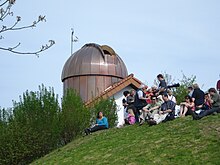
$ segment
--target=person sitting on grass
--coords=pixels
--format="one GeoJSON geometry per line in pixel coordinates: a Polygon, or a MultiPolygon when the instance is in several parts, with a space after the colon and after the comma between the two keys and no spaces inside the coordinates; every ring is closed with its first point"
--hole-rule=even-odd
{"type": "Polygon", "coordinates": [[[160,106],[161,106],[161,102],[159,102],[157,101],[157,97],[155,96],[151,96],[151,103],[144,107],[143,106],[142,112],[140,116],[140,120],[141,120],[139,125],[143,125],[146,119],[147,120],[152,119],[155,114],[158,114],[160,106]]]}
{"type": "Polygon", "coordinates": [[[191,109],[193,112],[195,110],[195,106],[194,102],[193,102],[191,97],[188,95],[186,96],[185,97],[185,102],[180,103],[180,117],[185,117],[185,115],[189,114],[188,110],[191,109]]]}
{"type": "Polygon", "coordinates": [[[196,84],[193,84],[193,89],[194,89],[191,97],[193,102],[194,102],[195,106],[195,109],[198,110],[199,110],[203,107],[205,99],[205,93],[200,89],[198,84],[194,83],[196,84]]]}
{"type": "Polygon", "coordinates": [[[128,109],[128,115],[126,120],[125,118],[125,124],[131,125],[135,124],[135,117],[134,113],[132,109],[128,109]]]}
{"type": "Polygon", "coordinates": [[[173,101],[169,100],[168,96],[167,94],[163,94],[162,97],[164,101],[164,104],[163,102],[160,108],[159,114],[155,114],[153,117],[153,119],[148,120],[148,124],[151,125],[149,126],[159,124],[160,122],[164,122],[175,119],[175,108],[176,104],[173,101]]]}
{"type": "Polygon", "coordinates": [[[210,96],[209,99],[210,102],[212,106],[212,109],[216,109],[216,112],[220,113],[220,96],[215,88],[210,88],[208,91],[210,96]]]}
{"type": "Polygon", "coordinates": [[[210,98],[209,99],[212,105],[212,108],[210,109],[207,108],[208,106],[204,104],[201,108],[199,112],[198,113],[191,111],[190,112],[193,118],[193,120],[198,120],[206,116],[217,113],[218,112],[220,112],[220,97],[216,90],[214,89],[216,88],[210,88],[208,91],[210,96],[209,96],[210,98]]]}
{"type": "Polygon", "coordinates": [[[211,98],[210,100],[211,97],[209,93],[207,91],[205,94],[205,100],[204,104],[207,105],[207,109],[211,109],[212,107],[211,98]]]}
{"type": "Polygon", "coordinates": [[[85,129],[85,131],[86,135],[91,134],[91,133],[99,130],[108,129],[108,120],[106,116],[105,118],[103,114],[100,110],[100,112],[98,112],[95,125],[93,127],[85,129]]]}

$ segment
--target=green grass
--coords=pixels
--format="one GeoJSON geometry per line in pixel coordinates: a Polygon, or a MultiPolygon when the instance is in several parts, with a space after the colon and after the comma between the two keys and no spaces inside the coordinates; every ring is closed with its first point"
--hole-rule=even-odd
{"type": "Polygon", "coordinates": [[[121,165],[130,165],[163,164],[167,165],[174,164],[188,164],[197,165],[206,164],[214,165],[220,164],[220,114],[209,116],[197,121],[193,121],[191,117],[181,118],[176,119],[176,120],[149,127],[150,126],[144,125],[140,126],[136,125],[132,126],[127,126],[123,128],[117,128],[96,132],[91,135],[79,138],[67,145],[36,161],[33,164],[73,165],[89,165],[93,164],[102,165],[106,164],[121,165]]]}

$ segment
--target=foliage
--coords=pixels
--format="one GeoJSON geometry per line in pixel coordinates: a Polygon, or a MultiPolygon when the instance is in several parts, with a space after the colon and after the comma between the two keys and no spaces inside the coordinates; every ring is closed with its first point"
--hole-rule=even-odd
{"type": "Polygon", "coordinates": [[[35,159],[40,157],[48,153],[54,149],[58,147],[60,137],[59,118],[60,107],[59,106],[57,96],[56,97],[53,90],[51,87],[48,91],[43,85],[39,88],[39,92],[30,92],[26,91],[20,99],[20,102],[14,102],[13,114],[10,116],[8,121],[4,119],[4,123],[8,122],[1,131],[0,140],[0,164],[25,164],[29,163],[35,159]]]}
{"type": "Polygon", "coordinates": [[[120,129],[116,128],[111,129],[101,132],[97,132],[90,136],[77,139],[66,146],[32,163],[32,165],[39,164],[49,165],[50,164],[57,164],[61,165],[70,164],[79,164],[88,165],[92,164],[96,165],[111,164],[115,165],[120,164],[140,165],[153,164],[161,164],[165,165],[176,164],[199,164],[219,164],[220,161],[219,152],[220,141],[219,140],[220,135],[219,131],[220,125],[219,118],[220,120],[220,114],[216,115],[212,115],[196,121],[189,116],[183,118],[179,118],[172,121],[149,127],[148,125],[138,126],[139,125],[128,126],[120,129]]]}
{"type": "Polygon", "coordinates": [[[106,116],[108,119],[109,127],[113,127],[117,125],[117,123],[116,123],[118,118],[117,117],[117,106],[114,100],[115,99],[102,99],[95,103],[95,104],[91,109],[92,117],[92,121],[96,121],[95,120],[99,111],[102,111],[105,117],[106,116]]]}
{"type": "Polygon", "coordinates": [[[90,115],[89,111],[84,105],[82,100],[75,90],[69,89],[66,91],[62,101],[61,123],[62,125],[62,141],[65,145],[66,144],[71,141],[76,137],[81,134],[86,127],[88,127],[90,119],[90,115]]]}
{"type": "Polygon", "coordinates": [[[74,91],[70,89],[66,91],[62,101],[62,111],[58,102],[58,96],[54,94],[53,88],[48,89],[42,85],[37,92],[27,91],[20,97],[20,102],[14,102],[12,109],[0,109],[0,164],[7,164],[11,165],[16,164],[27,164],[38,158],[47,154],[53,150],[62,146],[77,138],[89,125],[92,118],[91,114],[95,115],[98,111],[102,111],[109,120],[109,124],[112,128],[116,123],[117,118],[116,111],[116,105],[114,100],[102,100],[94,105],[94,107],[90,110],[85,107],[79,95],[74,91]]]}
{"type": "MultiPolygon", "coordinates": [[[[7,18],[11,18],[15,15],[14,14],[11,10],[13,5],[15,5],[15,1],[17,0],[4,0],[2,1],[0,0],[0,20],[1,24],[0,33],[0,40],[4,39],[3,33],[10,31],[18,31],[20,30],[33,28],[37,26],[40,22],[46,22],[45,16],[39,15],[37,20],[35,21],[29,25],[23,26],[18,27],[18,26],[22,19],[21,20],[21,16],[16,16],[16,21],[11,25],[6,25],[3,21],[7,18]]],[[[50,48],[51,47],[55,44],[55,41],[51,40],[49,40],[49,43],[41,46],[40,50],[38,50],[34,52],[25,52],[17,51],[17,48],[21,45],[20,41],[18,44],[11,47],[5,48],[7,47],[1,47],[0,45],[0,50],[8,51],[16,54],[31,55],[36,55],[38,58],[40,53],[50,48]]]]}
{"type": "Polygon", "coordinates": [[[188,91],[187,89],[188,87],[193,85],[193,82],[194,84],[196,80],[196,76],[192,75],[191,77],[188,77],[184,74],[182,74],[182,79],[178,81],[180,81],[180,87],[176,88],[173,89],[174,94],[176,98],[178,104],[183,101],[185,100],[185,96],[188,95],[188,91]]]}
{"type": "Polygon", "coordinates": [[[10,108],[6,109],[3,108],[2,110],[0,106],[0,128],[2,125],[2,127],[7,125],[8,121],[10,120],[11,112],[12,110],[10,108]]]}

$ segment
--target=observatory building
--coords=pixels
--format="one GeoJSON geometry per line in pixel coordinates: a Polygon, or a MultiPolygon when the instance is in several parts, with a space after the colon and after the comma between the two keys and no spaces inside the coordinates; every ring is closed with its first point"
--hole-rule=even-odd
{"type": "Polygon", "coordinates": [[[112,48],[106,45],[101,46],[97,44],[91,43],[85,45],[79,50],[72,54],[66,62],[63,69],[62,74],[62,79],[64,90],[71,88],[76,90],[80,95],[84,102],[86,102],[91,99],[96,97],[110,86],[113,84],[118,82],[123,79],[128,75],[126,66],[122,60],[115,52],[112,48]]]}
{"type": "Polygon", "coordinates": [[[64,91],[69,88],[75,89],[81,97],[87,106],[89,106],[96,100],[103,98],[114,98],[118,108],[117,115],[118,113],[118,126],[124,124],[124,109],[122,104],[123,94],[125,90],[137,89],[142,83],[142,82],[135,78],[133,74],[128,75],[126,66],[120,57],[116,53],[112,48],[106,45],[101,45],[90,43],[85,45],[80,49],[72,54],[66,62],[63,68],[61,79],[63,83],[63,89],[64,91]]]}

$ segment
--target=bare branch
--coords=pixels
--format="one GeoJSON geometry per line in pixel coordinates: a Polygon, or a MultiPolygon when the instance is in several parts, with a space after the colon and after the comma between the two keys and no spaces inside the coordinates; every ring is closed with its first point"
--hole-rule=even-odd
{"type": "MultiPolygon", "coordinates": [[[[3,33],[9,31],[15,31],[25,29],[32,28],[36,27],[39,22],[43,22],[44,20],[46,23],[46,19],[45,16],[39,15],[37,20],[32,23],[32,24],[24,26],[18,27],[17,27],[19,22],[21,21],[21,17],[20,16],[16,16],[16,19],[12,25],[0,25],[3,27],[0,27],[0,33],[3,33]]],[[[42,45],[40,49],[34,52],[27,52],[17,51],[17,48],[22,44],[20,43],[19,43],[16,45],[17,46],[5,48],[7,47],[0,47],[0,50],[3,50],[8,51],[12,53],[26,55],[36,55],[38,58],[40,53],[48,49],[54,45],[56,43],[52,40],[49,40],[49,44],[42,45]]],[[[11,9],[13,5],[14,5],[16,0],[0,0],[0,21],[2,21],[3,22],[6,17],[10,15],[13,16],[13,12],[11,12],[11,9]]],[[[0,35],[0,40],[4,38],[3,35],[0,35]]]]}
{"type": "Polygon", "coordinates": [[[15,49],[19,47],[21,44],[22,43],[18,43],[16,46],[7,48],[1,47],[0,46],[0,50],[10,51],[11,52],[16,54],[25,55],[37,55],[35,56],[39,57],[39,53],[40,53],[48,49],[54,45],[55,43],[55,41],[51,40],[47,41],[49,42],[49,44],[43,45],[41,46],[40,50],[38,50],[34,52],[24,52],[16,51],[15,49]]]}
{"type": "Polygon", "coordinates": [[[17,45],[13,47],[9,47],[8,50],[10,51],[16,49],[19,45],[20,47],[21,43],[18,43],[17,45]]]}
{"type": "Polygon", "coordinates": [[[4,9],[5,8],[0,8],[0,20],[2,21],[9,15],[13,16],[13,12],[11,12],[11,8],[13,6],[11,4],[7,4],[9,5],[4,9]]]}
{"type": "Polygon", "coordinates": [[[21,21],[21,17],[19,16],[17,16],[17,20],[16,21],[12,26],[8,28],[5,26],[4,25],[0,31],[0,33],[2,33],[8,31],[13,31],[25,29],[30,28],[36,27],[36,25],[40,22],[45,21],[46,23],[46,19],[45,16],[41,16],[41,14],[38,18],[38,20],[33,22],[31,25],[19,27],[16,28],[15,26],[21,21]]]}
{"type": "Polygon", "coordinates": [[[0,7],[4,6],[8,1],[9,0],[4,0],[6,1],[1,4],[0,3],[0,7]]]}

